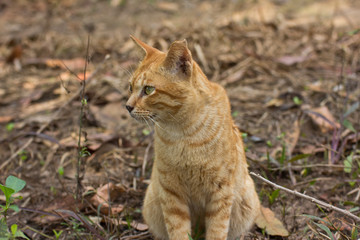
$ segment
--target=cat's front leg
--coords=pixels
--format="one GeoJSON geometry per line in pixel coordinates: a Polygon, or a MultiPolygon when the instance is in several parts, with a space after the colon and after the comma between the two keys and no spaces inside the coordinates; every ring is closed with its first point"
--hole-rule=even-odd
{"type": "Polygon", "coordinates": [[[180,195],[177,189],[166,184],[162,184],[160,180],[161,191],[160,198],[161,207],[163,212],[166,227],[170,240],[187,240],[190,238],[187,236],[191,235],[191,228],[190,211],[188,206],[184,197],[180,195]]]}
{"type": "Polygon", "coordinates": [[[231,210],[233,202],[234,197],[232,191],[219,191],[214,193],[209,201],[206,206],[205,216],[206,230],[206,240],[226,240],[228,234],[230,222],[231,210]]]}

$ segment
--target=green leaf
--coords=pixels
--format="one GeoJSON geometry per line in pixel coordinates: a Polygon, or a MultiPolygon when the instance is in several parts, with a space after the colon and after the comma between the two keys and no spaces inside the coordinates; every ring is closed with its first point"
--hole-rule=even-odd
{"type": "Polygon", "coordinates": [[[11,205],[8,207],[16,212],[19,212],[20,210],[18,206],[16,205],[11,205]]]}
{"type": "Polygon", "coordinates": [[[284,164],[286,157],[286,147],[284,143],[282,147],[281,158],[280,157],[279,161],[281,164],[282,166],[284,164]]]}
{"type": "Polygon", "coordinates": [[[345,118],[356,110],[357,110],[358,107],[359,109],[359,102],[355,102],[354,104],[350,106],[348,110],[345,112],[344,117],[345,118]]]}
{"type": "Polygon", "coordinates": [[[58,174],[61,176],[65,175],[64,174],[64,170],[63,166],[60,166],[58,169],[58,174]]]}
{"type": "Polygon", "coordinates": [[[16,230],[15,237],[20,237],[25,239],[30,240],[23,232],[18,230],[17,232],[16,230]]]}
{"type": "Polygon", "coordinates": [[[278,196],[280,191],[280,189],[277,189],[273,191],[269,197],[270,204],[273,204],[274,202],[278,196]]]}
{"type": "Polygon", "coordinates": [[[349,122],[346,118],[343,122],[343,126],[344,126],[348,129],[355,133],[356,133],[356,131],[351,122],[349,122]]]}
{"type": "Polygon", "coordinates": [[[232,117],[237,117],[239,115],[239,111],[236,111],[232,112],[232,117]]]}
{"type": "Polygon", "coordinates": [[[304,216],[309,218],[313,220],[317,220],[323,222],[328,225],[331,225],[329,222],[319,217],[311,215],[305,214],[300,215],[303,216],[304,216]]]}
{"type": "Polygon", "coordinates": [[[348,156],[347,157],[344,162],[344,172],[349,173],[351,172],[352,168],[352,161],[353,153],[352,153],[348,156]]]}
{"type": "Polygon", "coordinates": [[[21,190],[25,187],[26,183],[25,181],[16,177],[9,175],[11,176],[7,177],[6,182],[6,186],[12,188],[15,192],[15,193],[20,191],[21,190]]]}
{"type": "Polygon", "coordinates": [[[272,147],[273,145],[271,141],[269,140],[267,141],[266,142],[266,143],[268,147],[272,147]]]}
{"type": "Polygon", "coordinates": [[[352,167],[352,163],[348,161],[344,161],[344,172],[349,173],[351,172],[352,167]]]}
{"type": "Polygon", "coordinates": [[[10,199],[11,195],[15,192],[12,188],[7,187],[0,184],[0,191],[1,189],[4,194],[6,198],[6,202],[9,203],[10,203],[10,199]]]}
{"type": "Polygon", "coordinates": [[[297,105],[301,105],[302,104],[302,100],[298,97],[296,95],[293,99],[293,102],[297,105]]]}
{"type": "Polygon", "coordinates": [[[349,212],[355,212],[359,210],[360,208],[359,207],[355,207],[350,209],[349,208],[349,212]]]}
{"type": "Polygon", "coordinates": [[[356,240],[359,235],[358,234],[357,226],[356,228],[355,225],[352,229],[351,235],[351,239],[354,240],[356,240]]]}
{"type": "Polygon", "coordinates": [[[11,227],[11,232],[14,237],[18,229],[18,225],[16,224],[12,224],[11,227]]]}
{"type": "Polygon", "coordinates": [[[306,158],[312,155],[310,154],[299,154],[293,157],[288,161],[289,163],[302,159],[306,158]]]}
{"type": "Polygon", "coordinates": [[[193,240],[193,239],[189,233],[188,232],[188,236],[189,240],[193,240]]]}
{"type": "Polygon", "coordinates": [[[6,126],[6,130],[10,132],[11,131],[14,129],[14,123],[8,123],[6,126]]]}
{"type": "Polygon", "coordinates": [[[146,136],[150,134],[150,131],[147,129],[143,129],[142,133],[146,136]]]}
{"type": "Polygon", "coordinates": [[[332,239],[330,240],[335,240],[333,233],[332,233],[328,227],[322,224],[319,224],[314,222],[315,226],[316,225],[327,233],[327,235],[332,239]]]}
{"type": "Polygon", "coordinates": [[[8,240],[9,237],[8,228],[5,221],[5,218],[1,218],[3,219],[0,219],[0,240],[8,240]]]}

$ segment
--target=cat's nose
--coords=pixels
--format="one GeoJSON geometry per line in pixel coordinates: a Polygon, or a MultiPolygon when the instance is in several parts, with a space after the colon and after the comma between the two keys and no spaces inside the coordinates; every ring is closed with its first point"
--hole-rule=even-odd
{"type": "Polygon", "coordinates": [[[134,107],[127,105],[126,104],[126,108],[129,112],[130,114],[134,108],[134,107]]]}

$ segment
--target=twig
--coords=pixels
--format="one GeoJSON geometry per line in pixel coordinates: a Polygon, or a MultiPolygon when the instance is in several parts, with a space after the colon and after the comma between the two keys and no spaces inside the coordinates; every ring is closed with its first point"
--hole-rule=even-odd
{"type": "MultiPolygon", "coordinates": [[[[83,72],[83,81],[81,81],[81,85],[82,85],[80,94],[81,104],[79,120],[79,124],[78,143],[78,152],[76,170],[76,198],[80,200],[82,184],[81,186],[82,176],[80,176],[80,172],[82,164],[82,160],[84,156],[83,152],[83,148],[81,143],[81,139],[83,128],[83,123],[84,109],[86,105],[85,95],[86,85],[86,72],[88,64],[89,58],[90,37],[90,35],[88,35],[87,47],[86,51],[85,64],[83,72]]],[[[85,136],[86,137],[86,133],[85,136]]]]}
{"type": "Polygon", "coordinates": [[[250,172],[250,175],[254,176],[259,179],[278,189],[285,191],[299,197],[301,197],[326,208],[339,212],[353,219],[358,222],[360,222],[360,218],[346,210],[342,209],[339,208],[329,204],[322,201],[309,196],[298,192],[294,190],[291,190],[282,186],[276,184],[264,178],[258,174],[253,172],[250,172]]]}
{"type": "MultiPolygon", "coordinates": [[[[54,113],[52,117],[48,122],[41,126],[39,130],[35,132],[37,133],[37,134],[42,132],[61,114],[64,109],[70,105],[70,103],[78,97],[82,90],[80,87],[77,92],[65,103],[54,113]]],[[[5,161],[0,165],[0,170],[2,169],[21,152],[25,149],[32,143],[35,138],[36,137],[32,137],[22,146],[13,154],[5,161]]],[[[99,65],[95,70],[89,77],[87,80],[88,82],[94,78],[94,77],[99,71],[103,66],[104,64],[109,58],[107,55],[104,60],[99,65]]]]}

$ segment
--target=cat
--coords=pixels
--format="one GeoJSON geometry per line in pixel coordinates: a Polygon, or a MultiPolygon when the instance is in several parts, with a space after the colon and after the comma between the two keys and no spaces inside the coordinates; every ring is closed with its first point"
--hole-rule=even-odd
{"type": "Polygon", "coordinates": [[[147,123],[152,122],[155,128],[154,141],[155,156],[150,183],[146,192],[143,208],[143,217],[155,239],[162,240],[189,240],[189,236],[195,236],[203,231],[206,240],[234,240],[247,232],[252,226],[257,217],[261,215],[261,207],[255,188],[254,183],[248,172],[246,159],[241,135],[231,116],[230,104],[225,89],[216,83],[210,82],[194,60],[185,40],[172,42],[167,54],[146,44],[135,37],[130,36],[142,54],[142,60],[130,79],[129,96],[126,107],[132,117],[141,122],[147,123]]]}

